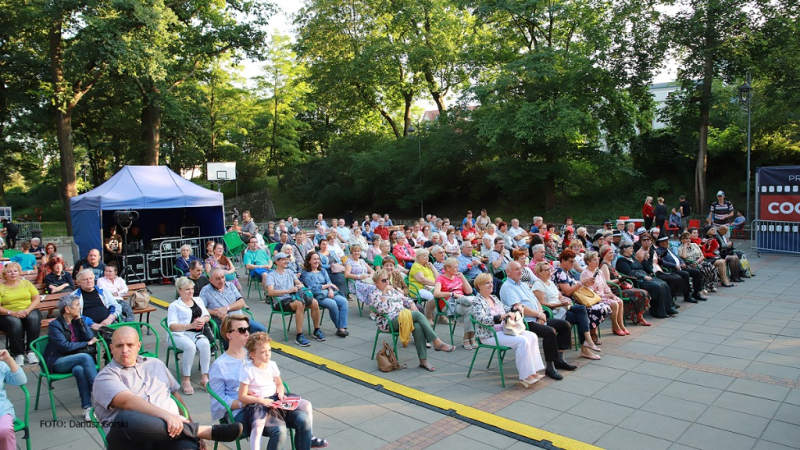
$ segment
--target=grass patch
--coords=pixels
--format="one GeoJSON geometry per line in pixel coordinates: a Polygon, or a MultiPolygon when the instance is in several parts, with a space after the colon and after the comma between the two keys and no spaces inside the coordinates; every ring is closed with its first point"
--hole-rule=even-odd
{"type": "Polygon", "coordinates": [[[42,222],[42,229],[44,238],[50,237],[61,236],[67,236],[66,222],[42,222]]]}

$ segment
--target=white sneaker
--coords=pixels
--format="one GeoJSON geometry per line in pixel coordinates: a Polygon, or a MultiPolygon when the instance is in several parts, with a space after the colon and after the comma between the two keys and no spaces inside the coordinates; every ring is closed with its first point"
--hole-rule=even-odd
{"type": "Polygon", "coordinates": [[[24,357],[23,355],[19,355],[15,357],[15,361],[18,366],[22,367],[24,364],[24,357]]]}
{"type": "Polygon", "coordinates": [[[38,364],[39,362],[34,352],[28,352],[27,356],[27,360],[28,364],[38,364]]]}
{"type": "Polygon", "coordinates": [[[88,421],[92,421],[91,416],[91,408],[85,408],[83,411],[83,416],[85,421],[90,422],[88,421]]]}

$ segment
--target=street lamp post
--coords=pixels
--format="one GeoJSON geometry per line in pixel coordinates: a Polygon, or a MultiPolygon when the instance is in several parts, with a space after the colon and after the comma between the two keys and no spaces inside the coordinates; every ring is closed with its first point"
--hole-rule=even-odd
{"type": "Polygon", "coordinates": [[[738,87],[740,103],[741,102],[746,105],[747,111],[747,182],[746,187],[747,191],[746,202],[746,212],[745,216],[752,222],[753,218],[750,214],[750,201],[751,157],[751,107],[752,91],[750,74],[748,72],[746,82],[738,87]]]}
{"type": "MultiPolygon", "coordinates": [[[[419,123],[418,122],[416,130],[413,125],[409,126],[408,131],[410,133],[416,133],[418,142],[418,165],[420,174],[419,181],[418,190],[422,189],[422,178],[423,180],[422,172],[423,168],[421,158],[421,132],[419,123]]],[[[420,217],[425,217],[424,214],[423,201],[422,192],[420,192],[420,217]]]]}

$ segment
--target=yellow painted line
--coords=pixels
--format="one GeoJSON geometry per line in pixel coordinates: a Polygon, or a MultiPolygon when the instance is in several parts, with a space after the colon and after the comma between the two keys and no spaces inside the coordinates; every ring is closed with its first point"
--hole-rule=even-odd
{"type": "Polygon", "coordinates": [[[162,308],[167,309],[169,306],[169,302],[166,302],[155,297],[151,296],[150,298],[150,302],[162,308]]]}
{"type": "Polygon", "coordinates": [[[550,441],[554,446],[569,450],[597,450],[602,448],[596,446],[559,435],[493,414],[459,403],[399,384],[390,380],[367,373],[288,345],[281,344],[273,340],[272,344],[273,348],[318,365],[323,365],[331,370],[375,386],[380,385],[387,390],[431,406],[445,410],[453,410],[461,416],[523,436],[536,441],[550,441]]]}

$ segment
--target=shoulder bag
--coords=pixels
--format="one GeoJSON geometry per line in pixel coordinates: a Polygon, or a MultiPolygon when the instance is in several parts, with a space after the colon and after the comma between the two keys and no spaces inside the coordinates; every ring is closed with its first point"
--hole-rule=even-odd
{"type": "Polygon", "coordinates": [[[400,365],[392,348],[384,339],[383,342],[383,347],[376,355],[376,360],[380,371],[385,372],[390,372],[392,371],[406,368],[406,365],[400,365]]]}
{"type": "Polygon", "coordinates": [[[511,311],[509,317],[504,320],[503,326],[503,330],[504,334],[512,336],[520,335],[526,329],[526,325],[522,316],[518,311],[511,311]]]}
{"type": "Polygon", "coordinates": [[[133,310],[142,309],[146,308],[150,302],[150,294],[144,289],[133,292],[130,298],[130,305],[133,310]]]}
{"type": "Polygon", "coordinates": [[[587,287],[583,286],[576,291],[572,294],[573,299],[582,305],[586,307],[590,307],[596,304],[602,300],[598,294],[587,287]]]}

